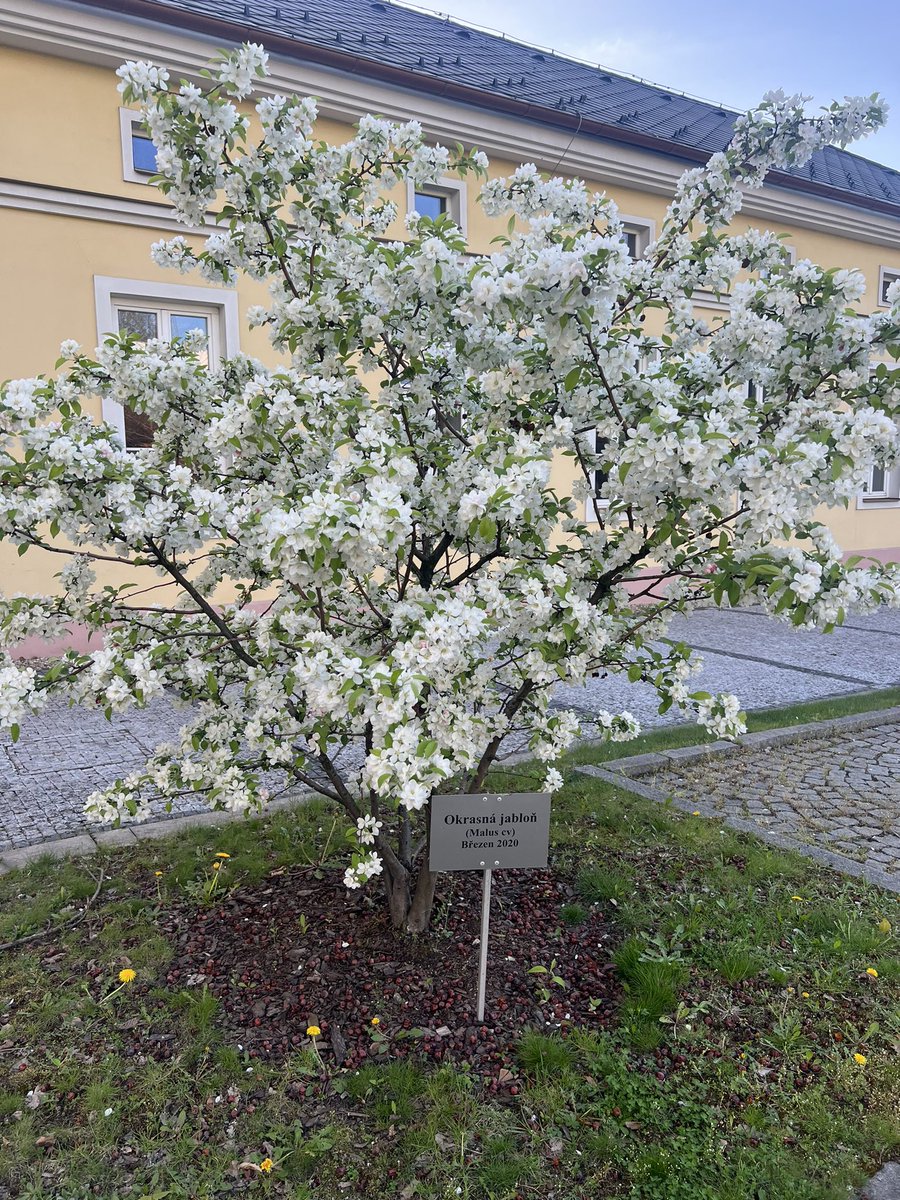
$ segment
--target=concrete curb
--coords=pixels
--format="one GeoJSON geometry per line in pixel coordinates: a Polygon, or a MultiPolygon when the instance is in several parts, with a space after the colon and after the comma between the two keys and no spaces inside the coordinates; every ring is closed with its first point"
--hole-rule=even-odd
{"type": "MultiPolygon", "coordinates": [[[[137,845],[145,840],[162,839],[199,827],[218,827],[240,820],[246,820],[245,816],[224,811],[208,811],[98,831],[92,834],[83,833],[58,839],[37,842],[0,853],[0,876],[12,870],[26,867],[31,863],[45,857],[53,858],[80,857],[91,855],[101,850],[137,845]]],[[[284,796],[270,802],[255,815],[262,818],[297,806],[315,794],[311,790],[297,789],[284,796]]]]}
{"type": "Polygon", "coordinates": [[[749,834],[777,848],[794,851],[841,873],[866,880],[887,890],[900,894],[900,876],[888,873],[875,866],[863,864],[844,855],[814,846],[793,837],[768,830],[754,823],[732,815],[724,816],[709,803],[681,799],[662,789],[640,781],[641,776],[665,771],[668,767],[707,758],[711,755],[733,753],[742,748],[758,750],[795,741],[827,736],[832,733],[866,729],[900,722],[900,706],[889,709],[851,715],[824,721],[742,735],[735,743],[721,741],[703,745],[686,747],[614,760],[603,766],[582,765],[575,772],[590,776],[655,802],[669,805],[687,813],[719,821],[730,828],[749,834]]]}
{"type": "Polygon", "coordinates": [[[900,1162],[888,1162],[883,1167],[865,1186],[859,1194],[859,1200],[900,1200],[900,1162]]]}
{"type": "MultiPolygon", "coordinates": [[[[575,772],[590,775],[658,802],[669,803],[685,811],[721,819],[710,807],[677,801],[658,790],[636,782],[636,777],[664,770],[670,765],[718,754],[733,753],[740,747],[759,748],[808,737],[825,736],[832,732],[866,728],[900,721],[900,705],[889,709],[851,715],[819,722],[743,735],[737,743],[722,741],[613,760],[605,767],[582,766],[575,772]]],[[[246,817],[222,811],[190,814],[90,833],[83,832],[62,838],[37,842],[0,852],[0,875],[23,867],[43,857],[60,858],[92,855],[99,850],[134,845],[149,839],[165,838],[193,828],[221,826],[246,817]]],[[[796,850],[844,873],[868,879],[890,890],[900,892],[900,882],[873,868],[867,868],[844,856],[821,850],[791,838],[766,831],[738,818],[728,818],[725,823],[781,848],[796,850]]],[[[291,808],[316,794],[311,790],[298,789],[269,803],[257,816],[263,817],[291,808]]],[[[496,765],[501,768],[532,760],[528,753],[516,752],[496,765]]]]}

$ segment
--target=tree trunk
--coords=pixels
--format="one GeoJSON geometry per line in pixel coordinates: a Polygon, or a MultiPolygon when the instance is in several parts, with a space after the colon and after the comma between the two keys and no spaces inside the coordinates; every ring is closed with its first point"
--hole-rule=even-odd
{"type": "Polygon", "coordinates": [[[434,900],[438,873],[428,870],[426,858],[419,871],[415,891],[406,921],[407,933],[418,934],[426,932],[429,926],[434,900]]]}
{"type": "Polygon", "coordinates": [[[383,876],[391,923],[396,930],[404,927],[410,908],[409,872],[395,858],[384,856],[383,861],[383,876]]]}

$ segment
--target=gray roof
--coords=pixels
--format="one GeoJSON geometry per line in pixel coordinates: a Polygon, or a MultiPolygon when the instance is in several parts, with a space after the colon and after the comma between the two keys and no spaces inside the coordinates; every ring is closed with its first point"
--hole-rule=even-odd
{"type": "MultiPolygon", "coordinates": [[[[87,0],[98,6],[219,35],[223,41],[258,40],[275,53],[389,80],[408,88],[442,95],[481,107],[525,115],[534,122],[580,129],[585,134],[637,145],[692,163],[727,145],[736,113],[728,109],[432,14],[381,0],[193,0],[87,0]]],[[[828,148],[817,153],[804,168],[770,175],[771,183],[900,217],[900,172],[842,150],[828,148]]]]}

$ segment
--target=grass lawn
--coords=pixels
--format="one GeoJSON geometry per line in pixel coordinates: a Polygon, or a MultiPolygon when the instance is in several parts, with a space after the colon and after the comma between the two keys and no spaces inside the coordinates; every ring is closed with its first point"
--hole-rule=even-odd
{"type": "MultiPolygon", "coordinates": [[[[605,1196],[689,1200],[837,1200],[897,1152],[900,1139],[900,962],[897,955],[897,897],[834,874],[705,820],[685,816],[573,774],[554,804],[553,867],[560,899],[546,927],[546,961],[521,964],[523,986],[534,990],[535,1022],[516,1031],[491,1061],[456,1057],[437,1063],[416,1048],[429,1019],[416,1016],[412,1030],[385,1016],[368,1034],[372,1045],[361,1063],[338,1068],[326,1039],[304,1037],[285,1054],[261,1054],[238,1037],[230,1008],[257,985],[251,971],[229,980],[230,961],[221,964],[217,987],[171,983],[196,931],[218,920],[239,929],[245,902],[259,912],[294,888],[298,947],[328,917],[317,905],[316,880],[330,887],[342,856],[339,825],[323,861],[316,856],[335,819],[329,806],[314,802],[293,813],[63,863],[44,860],[0,879],[0,941],[12,940],[78,914],[105,871],[102,889],[80,924],[0,955],[0,1197],[172,1200],[238,1196],[386,1200],[602,1200],[605,1196]],[[561,973],[565,948],[593,922],[603,931],[612,1000],[578,1023],[564,1017],[578,979],[561,973]],[[230,854],[216,877],[211,865],[218,851],[230,854]],[[134,981],[119,986],[121,969],[137,972],[134,981]]],[[[526,768],[495,779],[497,788],[526,791],[538,782],[526,768]]],[[[390,1011],[390,984],[378,978],[371,993],[373,1011],[390,1011]]],[[[440,907],[433,934],[439,956],[453,935],[440,907]]],[[[357,987],[372,986],[372,970],[361,967],[357,987]]],[[[402,940],[395,957],[417,954],[402,940]]]]}
{"type": "MultiPolygon", "coordinates": [[[[900,706],[900,686],[882,689],[856,692],[824,699],[748,712],[746,723],[748,732],[757,732],[770,729],[783,728],[900,706]]],[[[595,764],[617,758],[712,742],[716,739],[695,723],[681,723],[647,731],[630,742],[596,744],[584,743],[567,754],[567,762],[574,764],[595,764]]]]}

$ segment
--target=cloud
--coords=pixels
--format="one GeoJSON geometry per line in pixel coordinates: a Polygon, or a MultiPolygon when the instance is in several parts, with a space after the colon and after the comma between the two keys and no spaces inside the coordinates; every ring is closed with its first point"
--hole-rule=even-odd
{"type": "Polygon", "coordinates": [[[644,77],[664,85],[675,86],[674,79],[684,76],[686,70],[695,59],[700,46],[696,43],[662,36],[656,37],[644,32],[640,38],[617,36],[559,45],[562,51],[610,69],[644,77]]]}
{"type": "Polygon", "coordinates": [[[638,40],[620,36],[612,38],[594,40],[564,47],[567,51],[602,66],[632,74],[639,74],[648,69],[656,69],[662,57],[660,49],[648,43],[646,39],[638,40]]]}

